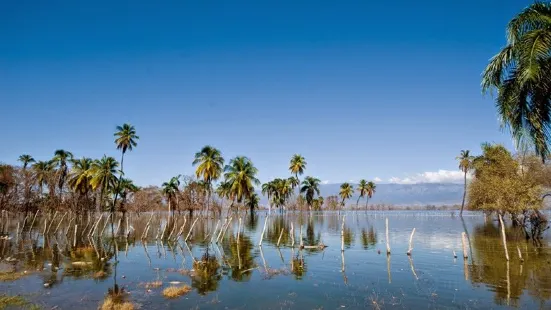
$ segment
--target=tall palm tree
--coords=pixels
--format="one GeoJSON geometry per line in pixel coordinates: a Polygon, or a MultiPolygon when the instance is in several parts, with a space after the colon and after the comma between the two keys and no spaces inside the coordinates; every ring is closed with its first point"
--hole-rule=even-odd
{"type": "Polygon", "coordinates": [[[18,161],[20,161],[23,165],[23,170],[25,171],[28,165],[28,164],[36,162],[35,161],[35,160],[32,156],[27,154],[24,154],[19,156],[18,161]]]}
{"type": "Polygon", "coordinates": [[[115,189],[115,195],[112,206],[110,211],[114,213],[115,206],[117,201],[119,190],[124,174],[123,166],[124,160],[124,156],[127,151],[132,151],[134,147],[137,147],[137,140],[139,140],[139,136],[136,135],[135,127],[130,124],[126,123],[121,126],[117,126],[114,134],[115,138],[115,143],[117,146],[117,150],[121,150],[121,158],[120,167],[119,180],[115,189]]]}
{"type": "Polygon", "coordinates": [[[55,151],[52,161],[58,168],[58,183],[59,197],[62,198],[62,194],[64,183],[65,185],[66,178],[68,174],[68,162],[73,159],[73,155],[71,152],[59,149],[55,151]]]}
{"type": "Polygon", "coordinates": [[[341,205],[344,209],[345,205],[345,200],[351,198],[354,192],[354,190],[353,186],[349,183],[343,183],[342,185],[341,183],[339,195],[340,196],[342,200],[341,203],[341,205]]]}
{"type": "Polygon", "coordinates": [[[472,169],[472,164],[474,157],[470,155],[470,151],[468,150],[461,150],[460,156],[456,157],[459,163],[459,168],[464,174],[464,190],[461,208],[460,215],[461,217],[463,212],[465,203],[467,188],[467,174],[470,169],[472,169]]]}
{"type": "Polygon", "coordinates": [[[234,157],[225,168],[224,176],[227,181],[231,185],[230,190],[230,195],[234,201],[241,203],[248,198],[254,193],[254,185],[259,185],[260,181],[256,177],[258,170],[249,158],[242,156],[234,157]]]}
{"type": "Polygon", "coordinates": [[[374,182],[370,181],[367,184],[367,190],[366,195],[367,193],[366,202],[366,209],[367,211],[368,201],[368,200],[372,198],[373,195],[376,191],[376,185],[374,182]]]}
{"type": "MultiPolygon", "coordinates": [[[[39,161],[35,163],[34,163],[32,167],[33,169],[35,178],[38,185],[40,189],[40,194],[42,198],[44,195],[44,185],[47,185],[53,172],[53,166],[51,162],[47,161],[39,161]]],[[[52,194],[51,192],[50,195],[52,194]]]]}
{"type": "MultiPolygon", "coordinates": [[[[290,162],[289,168],[290,172],[297,178],[298,181],[298,176],[303,174],[306,167],[307,163],[304,157],[299,154],[294,154],[291,159],[290,162]]],[[[297,185],[301,183],[299,181],[297,185]]]]}
{"type": "Polygon", "coordinates": [[[359,200],[364,197],[367,193],[367,186],[368,182],[364,179],[361,179],[357,187],[357,191],[359,192],[359,196],[357,200],[356,208],[358,208],[359,200]]]}
{"type": "Polygon", "coordinates": [[[103,208],[104,198],[105,193],[111,190],[116,189],[118,182],[116,175],[119,164],[113,157],[107,157],[105,154],[101,159],[93,161],[93,162],[90,168],[90,176],[91,174],[90,184],[93,190],[97,190],[99,188],[100,192],[99,211],[103,208]]]}
{"type": "Polygon", "coordinates": [[[300,188],[300,193],[304,193],[305,194],[305,198],[310,210],[312,209],[312,207],[314,200],[314,196],[316,193],[319,197],[320,193],[319,187],[321,182],[319,179],[309,176],[308,176],[303,180],[301,190],[300,188]]]}
{"type": "Polygon", "coordinates": [[[272,181],[273,185],[272,202],[278,209],[279,207],[281,212],[291,196],[293,192],[293,182],[294,177],[285,179],[277,178],[272,181]]]}
{"type": "Polygon", "coordinates": [[[212,182],[218,180],[221,176],[223,172],[224,162],[221,152],[217,149],[208,145],[203,147],[200,151],[195,154],[195,158],[192,164],[193,166],[197,166],[196,171],[196,177],[206,183],[207,187],[207,214],[209,211],[209,207],[212,188],[212,182]]]}
{"type": "Polygon", "coordinates": [[[535,2],[512,19],[507,26],[507,45],[496,55],[492,58],[483,73],[482,86],[484,92],[497,91],[496,106],[502,122],[502,126],[509,129],[513,137],[516,141],[527,139],[531,141],[537,153],[544,161],[550,152],[549,144],[551,124],[551,73],[551,2],[535,2]]]}
{"type": "Polygon", "coordinates": [[[262,194],[266,196],[268,200],[269,212],[270,215],[271,213],[271,211],[272,199],[275,193],[276,189],[275,190],[275,185],[273,181],[272,181],[262,184],[261,188],[262,190],[262,194]]]}

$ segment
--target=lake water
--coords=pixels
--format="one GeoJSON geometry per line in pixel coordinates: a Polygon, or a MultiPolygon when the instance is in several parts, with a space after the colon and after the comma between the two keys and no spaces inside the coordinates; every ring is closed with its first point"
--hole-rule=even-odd
{"type": "MultiPolygon", "coordinates": [[[[86,233],[75,241],[71,229],[65,236],[64,224],[56,234],[49,232],[49,237],[43,238],[44,226],[39,217],[32,232],[15,235],[15,219],[10,222],[11,239],[0,241],[0,273],[5,276],[10,274],[25,275],[18,280],[6,279],[0,282],[0,295],[21,295],[31,302],[47,309],[97,309],[115,283],[128,294],[124,297],[140,309],[335,309],[339,308],[410,309],[426,308],[443,309],[495,309],[511,307],[548,310],[551,306],[551,249],[549,232],[544,233],[544,239],[536,246],[518,231],[508,227],[508,243],[510,262],[506,261],[497,223],[479,213],[467,213],[462,220],[448,212],[359,212],[340,213],[298,213],[272,214],[268,219],[262,247],[257,246],[267,214],[242,215],[242,227],[237,240],[239,222],[236,215],[220,243],[212,242],[212,233],[219,220],[198,220],[188,243],[184,241],[192,221],[188,220],[180,239],[162,244],[155,240],[166,215],[161,215],[157,223],[154,219],[145,244],[139,240],[151,215],[130,216],[129,222],[137,238],[119,236],[115,245],[106,229],[103,237],[88,238],[86,233]],[[167,299],[161,294],[165,287],[185,284],[192,286],[192,292],[175,299],[167,299]],[[463,259],[461,234],[466,230],[468,237],[468,260],[463,259]],[[389,240],[392,255],[386,255],[385,218],[389,219],[389,240]],[[326,244],[326,249],[299,249],[301,226],[304,246],[326,244]],[[415,227],[412,256],[407,256],[409,237],[415,227]],[[291,248],[290,227],[294,226],[295,248],[291,248]],[[341,249],[341,233],[344,214],[344,253],[341,249]],[[161,287],[147,287],[146,282],[161,281],[161,287]],[[283,228],[280,247],[276,246],[283,228]],[[520,249],[524,262],[517,257],[520,249]]],[[[171,239],[176,235],[184,220],[182,214],[171,239]]],[[[123,219],[120,232],[126,230],[123,219]]]]}

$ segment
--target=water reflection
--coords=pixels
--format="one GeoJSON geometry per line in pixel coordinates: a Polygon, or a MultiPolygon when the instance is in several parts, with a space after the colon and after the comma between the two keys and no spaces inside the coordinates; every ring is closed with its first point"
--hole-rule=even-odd
{"type": "Polygon", "coordinates": [[[227,261],[230,267],[224,271],[229,274],[230,279],[239,282],[249,281],[251,277],[254,268],[256,267],[255,258],[256,257],[253,253],[253,244],[250,238],[246,235],[240,234],[237,240],[237,236],[231,235],[228,242],[223,244],[223,249],[226,254],[227,261]]]}
{"type": "Polygon", "coordinates": [[[527,259],[523,262],[512,254],[509,263],[505,260],[499,227],[490,221],[485,224],[476,226],[471,236],[472,245],[476,264],[471,264],[469,270],[473,284],[487,284],[495,292],[494,299],[497,305],[506,305],[519,306],[520,298],[525,290],[532,296],[538,299],[543,303],[551,298],[551,252],[548,246],[535,247],[531,242],[525,240],[523,231],[513,228],[507,228],[507,242],[509,253],[517,253],[517,247],[527,259]]]}
{"type": "Polygon", "coordinates": [[[220,264],[218,260],[215,255],[209,254],[209,250],[202,256],[200,260],[194,261],[193,266],[194,271],[191,276],[191,284],[192,288],[195,288],[200,295],[205,295],[209,292],[216,291],[222,278],[220,271],[220,264]]]}
{"type": "Polygon", "coordinates": [[[368,249],[373,248],[376,246],[377,242],[377,235],[373,227],[374,226],[370,226],[368,230],[364,228],[361,229],[361,242],[363,249],[367,250],[368,249]]]}

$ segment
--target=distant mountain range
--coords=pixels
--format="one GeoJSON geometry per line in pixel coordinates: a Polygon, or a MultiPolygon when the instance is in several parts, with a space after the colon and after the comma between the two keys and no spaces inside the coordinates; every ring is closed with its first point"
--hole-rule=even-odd
{"type": "MultiPolygon", "coordinates": [[[[420,183],[416,184],[377,184],[376,192],[369,201],[369,204],[389,204],[399,206],[450,205],[461,204],[463,192],[463,184],[447,183],[420,183]]],[[[340,184],[322,184],[320,187],[321,196],[326,197],[333,195],[338,195],[340,184]]],[[[347,202],[347,205],[355,204],[358,197],[358,193],[347,202]]],[[[262,196],[261,204],[267,204],[267,198],[262,196]]],[[[360,201],[360,205],[365,205],[365,198],[360,201]]],[[[353,185],[356,189],[356,184],[353,185]]]]}

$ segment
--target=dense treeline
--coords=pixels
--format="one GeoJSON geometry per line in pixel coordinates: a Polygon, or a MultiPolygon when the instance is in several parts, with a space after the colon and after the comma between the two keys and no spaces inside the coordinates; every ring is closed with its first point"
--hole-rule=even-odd
{"type": "Polygon", "coordinates": [[[295,210],[337,210],[345,207],[347,200],[352,197],[355,190],[359,192],[356,209],[361,198],[366,198],[365,206],[367,210],[369,198],[375,193],[376,184],[361,179],[356,190],[349,182],[342,184],[339,196],[322,197],[319,190],[320,180],[311,176],[307,176],[300,180],[306,168],[306,160],[300,155],[296,154],[291,158],[289,167],[290,177],[284,178],[277,178],[262,185],[257,178],[258,170],[250,159],[244,156],[237,156],[226,163],[219,149],[207,145],[195,154],[195,158],[192,164],[195,168],[195,176],[176,176],[159,186],[138,187],[124,172],[123,167],[125,155],[137,147],[139,139],[133,126],[129,124],[118,126],[114,135],[116,148],[122,153],[120,161],[106,155],[99,159],[94,159],[85,157],[77,158],[71,152],[61,149],[55,151],[52,158],[45,160],[37,160],[30,155],[24,154],[19,157],[20,166],[0,164],[0,209],[24,213],[40,211],[72,211],[79,214],[97,211],[124,212],[130,211],[141,212],[157,210],[167,210],[171,213],[200,211],[204,213],[222,214],[222,209],[226,208],[230,211],[245,208],[252,211],[260,207],[260,200],[257,189],[269,198],[268,208],[295,210]]]}

